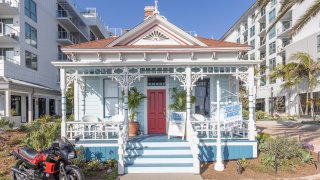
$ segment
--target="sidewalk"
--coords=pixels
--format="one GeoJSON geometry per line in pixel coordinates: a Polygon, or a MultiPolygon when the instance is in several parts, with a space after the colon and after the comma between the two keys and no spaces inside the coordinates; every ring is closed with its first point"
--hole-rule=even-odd
{"type": "Polygon", "coordinates": [[[117,177],[121,180],[202,180],[202,177],[199,175],[190,174],[186,173],[176,174],[169,174],[163,173],[165,174],[127,174],[117,177]]]}

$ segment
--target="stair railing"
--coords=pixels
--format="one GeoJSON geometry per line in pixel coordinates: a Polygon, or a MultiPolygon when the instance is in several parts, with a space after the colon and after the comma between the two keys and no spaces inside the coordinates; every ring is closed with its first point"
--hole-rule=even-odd
{"type": "Polygon", "coordinates": [[[125,164],[125,151],[128,139],[128,122],[124,122],[123,128],[120,130],[118,140],[118,157],[119,155],[118,164],[118,173],[119,175],[124,174],[125,164]]]}
{"type": "Polygon", "coordinates": [[[188,121],[188,127],[187,125],[188,130],[187,133],[189,133],[189,143],[190,145],[193,158],[193,172],[196,174],[200,174],[200,166],[199,153],[200,155],[199,147],[200,141],[198,135],[198,133],[193,126],[191,122],[192,121],[188,121]]]}

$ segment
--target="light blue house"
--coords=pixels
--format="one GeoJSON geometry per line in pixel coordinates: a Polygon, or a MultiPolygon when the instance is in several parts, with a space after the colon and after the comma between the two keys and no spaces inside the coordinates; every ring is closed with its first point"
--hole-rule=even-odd
{"type": "Polygon", "coordinates": [[[60,69],[61,77],[60,81],[62,94],[62,135],[72,140],[77,135],[81,135],[80,145],[84,146],[87,159],[96,158],[103,160],[113,158],[119,161],[119,174],[128,173],[162,173],[177,172],[200,173],[200,162],[216,161],[216,151],[217,125],[216,117],[217,101],[217,82],[220,82],[221,92],[221,106],[238,102],[239,85],[243,84],[248,89],[249,95],[250,117],[239,126],[229,129],[222,129],[222,155],[224,160],[257,157],[257,148],[253,98],[254,80],[254,65],[261,63],[255,60],[243,60],[241,56],[251,49],[248,45],[244,45],[193,36],[172,24],[156,10],[149,16],[150,12],[146,12],[146,19],[141,23],[122,36],[64,47],[62,51],[69,56],[70,62],[53,62],[54,65],[60,69]],[[171,89],[175,87],[182,88],[187,91],[186,134],[186,140],[175,137],[168,140],[167,136],[171,112],[168,107],[172,102],[171,89]],[[135,87],[147,97],[137,111],[137,120],[140,124],[141,135],[134,138],[128,138],[128,91],[129,87],[135,87]],[[74,82],[75,92],[75,122],[66,122],[66,104],[65,95],[67,87],[74,82]],[[197,100],[195,104],[190,103],[190,96],[196,96],[197,100]],[[122,91],[126,92],[122,98],[122,91]]]}

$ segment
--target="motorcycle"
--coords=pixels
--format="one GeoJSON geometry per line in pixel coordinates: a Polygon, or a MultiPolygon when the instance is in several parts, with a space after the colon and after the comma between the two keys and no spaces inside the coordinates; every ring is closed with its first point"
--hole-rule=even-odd
{"type": "MultiPolygon", "coordinates": [[[[39,152],[34,149],[28,147],[24,147],[14,150],[12,154],[16,157],[17,161],[15,166],[11,169],[14,180],[33,180],[44,179],[57,180],[55,179],[64,180],[84,180],[84,176],[80,169],[76,166],[72,165],[71,160],[77,157],[78,151],[75,150],[75,146],[71,143],[65,138],[61,138],[60,142],[54,142],[51,147],[43,150],[39,152]]],[[[75,141],[76,143],[80,140],[77,137],[75,141]]]]}

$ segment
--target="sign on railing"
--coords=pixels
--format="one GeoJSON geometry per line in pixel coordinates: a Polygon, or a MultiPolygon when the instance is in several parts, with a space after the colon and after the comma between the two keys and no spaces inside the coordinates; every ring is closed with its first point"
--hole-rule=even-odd
{"type": "Polygon", "coordinates": [[[242,104],[235,104],[237,105],[232,105],[224,106],[221,111],[221,113],[223,117],[221,117],[222,121],[224,125],[224,127],[222,127],[226,130],[230,130],[235,127],[239,127],[241,126],[243,121],[242,112],[242,104]]]}

